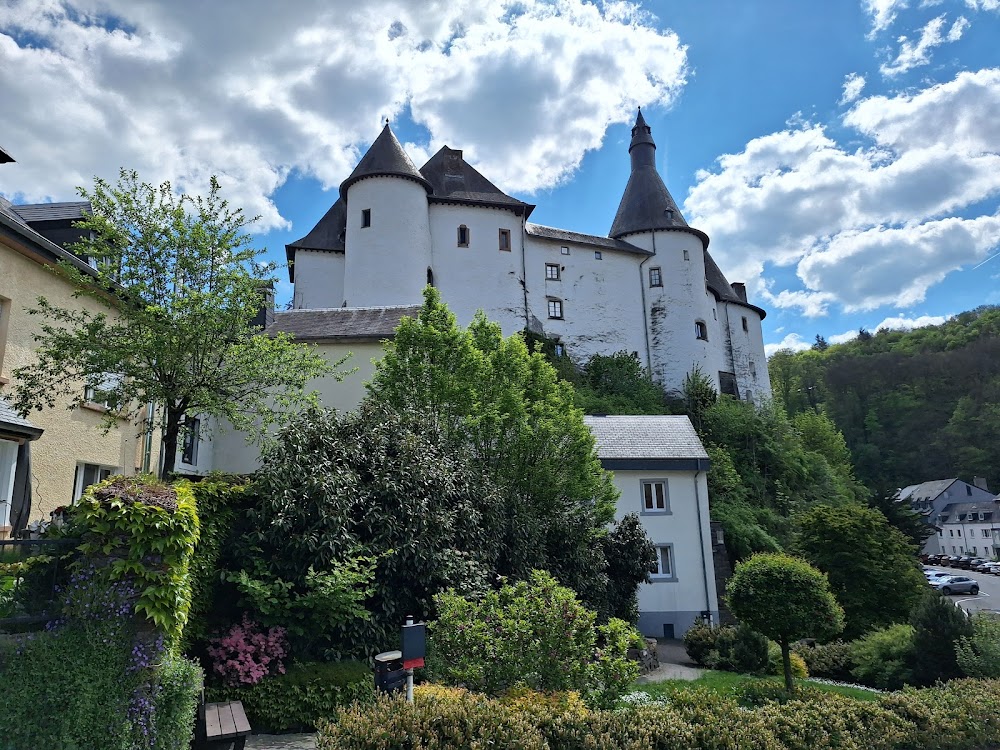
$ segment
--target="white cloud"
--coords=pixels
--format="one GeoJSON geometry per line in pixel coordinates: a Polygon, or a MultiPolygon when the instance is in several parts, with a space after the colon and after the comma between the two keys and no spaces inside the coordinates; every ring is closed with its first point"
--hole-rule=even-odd
{"type": "Polygon", "coordinates": [[[674,32],[656,30],[653,18],[629,2],[595,5],[581,0],[384,0],[303,0],[276,8],[270,1],[135,3],[124,0],[6,0],[0,7],[0,97],[4,105],[3,144],[18,161],[0,171],[0,192],[26,200],[66,199],[95,175],[113,177],[119,166],[135,167],[148,180],[172,179],[181,189],[203,189],[210,174],[218,174],[232,201],[263,217],[262,229],[285,224],[270,197],[293,170],[318,178],[326,188],[339,184],[377,133],[383,116],[395,118],[405,111],[429,131],[429,142],[413,147],[418,158],[446,144],[461,148],[493,180],[509,191],[534,191],[563,181],[576,169],[586,151],[600,146],[608,125],[630,121],[638,104],[669,106],[687,81],[686,51],[674,32]]]}
{"type": "Polygon", "coordinates": [[[827,339],[828,343],[833,344],[842,344],[857,338],[858,334],[858,330],[853,329],[843,333],[831,335],[827,339]]]}
{"type": "Polygon", "coordinates": [[[831,137],[822,126],[805,123],[751,140],[740,153],[720,156],[717,171],[701,171],[683,206],[690,222],[712,236],[713,255],[732,278],[742,278],[772,306],[797,309],[807,316],[824,315],[834,303],[850,310],[868,310],[887,304],[905,308],[922,300],[928,289],[954,270],[972,266],[986,258],[1000,242],[1000,218],[997,214],[997,199],[1000,194],[1000,68],[960,73],[954,80],[911,94],[860,99],[842,119],[844,125],[869,141],[869,146],[846,148],[831,137]],[[803,288],[773,292],[764,278],[768,266],[794,266],[803,288]]]}
{"type": "Polygon", "coordinates": [[[934,48],[943,44],[958,41],[970,24],[965,17],[960,16],[945,33],[946,15],[942,14],[928,22],[921,31],[919,39],[915,42],[902,35],[898,39],[900,49],[895,59],[880,66],[881,73],[888,77],[893,77],[930,62],[930,54],[934,48]]]}
{"type": "Polygon", "coordinates": [[[863,0],[864,8],[871,18],[872,24],[871,34],[872,35],[889,27],[895,19],[898,12],[908,7],[906,0],[863,0]]]}
{"type": "Polygon", "coordinates": [[[785,350],[798,351],[802,351],[810,348],[813,342],[807,342],[798,333],[788,333],[780,342],[776,343],[765,344],[765,354],[769,357],[778,351],[785,350]]]}
{"type": "Polygon", "coordinates": [[[952,315],[936,316],[924,315],[914,318],[909,318],[901,316],[888,317],[870,330],[875,331],[884,329],[895,330],[911,330],[924,327],[940,325],[944,323],[952,317],[952,315]]]}
{"type": "Polygon", "coordinates": [[[995,11],[1000,10],[1000,0],[965,0],[966,6],[973,10],[995,11]]]}
{"type": "Polygon", "coordinates": [[[866,83],[864,76],[856,73],[850,73],[845,78],[843,89],[843,93],[839,103],[843,104],[853,102],[859,97],[866,83]]]}

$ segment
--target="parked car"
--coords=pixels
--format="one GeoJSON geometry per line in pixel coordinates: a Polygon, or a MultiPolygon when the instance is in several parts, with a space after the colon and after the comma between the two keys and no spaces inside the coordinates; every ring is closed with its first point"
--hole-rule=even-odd
{"type": "Polygon", "coordinates": [[[942,594],[947,595],[955,593],[968,593],[974,595],[978,595],[980,588],[978,582],[971,578],[964,576],[943,576],[930,581],[930,585],[939,590],[942,594]]]}
{"type": "Polygon", "coordinates": [[[983,572],[994,575],[1000,575],[1000,562],[989,562],[985,567],[983,572]]]}
{"type": "Polygon", "coordinates": [[[924,574],[928,581],[944,577],[951,577],[953,574],[949,572],[941,571],[925,571],[924,574]]]}
{"type": "Polygon", "coordinates": [[[937,564],[941,566],[947,567],[951,566],[952,562],[952,556],[948,555],[940,555],[939,559],[937,564]]]}
{"type": "Polygon", "coordinates": [[[983,569],[991,564],[991,562],[984,559],[978,558],[972,560],[969,569],[973,571],[981,572],[983,569]]]}
{"type": "Polygon", "coordinates": [[[970,567],[973,558],[966,556],[960,556],[953,562],[952,567],[968,570],[970,567]]]}

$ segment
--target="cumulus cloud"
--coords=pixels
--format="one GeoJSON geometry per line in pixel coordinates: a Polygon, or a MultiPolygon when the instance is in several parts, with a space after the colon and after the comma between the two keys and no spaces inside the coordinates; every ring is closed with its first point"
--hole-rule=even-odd
{"type": "Polygon", "coordinates": [[[67,199],[75,185],[88,184],[94,174],[112,178],[118,166],[136,167],[147,180],[171,179],[182,189],[203,189],[210,174],[218,174],[233,201],[262,216],[262,229],[285,225],[270,197],[292,171],[317,178],[326,188],[340,184],[384,121],[405,113],[429,132],[428,143],[413,145],[418,158],[446,144],[463,149],[491,179],[510,191],[530,192],[562,182],[576,169],[586,151],[599,147],[609,125],[630,121],[637,105],[670,105],[687,81],[686,50],[675,33],[656,29],[653,18],[627,1],[596,5],[580,0],[381,0],[305,0],[280,6],[262,1],[135,3],[125,0],[10,0],[0,5],[0,101],[4,102],[4,145],[19,162],[0,171],[0,192],[22,200],[67,199]]]}
{"type": "Polygon", "coordinates": [[[946,15],[942,14],[928,22],[921,31],[919,39],[915,42],[904,36],[899,37],[898,41],[900,45],[899,51],[895,59],[880,66],[881,73],[888,77],[893,77],[930,62],[931,51],[942,44],[958,41],[970,23],[965,17],[960,16],[945,33],[946,15]]]}
{"type": "Polygon", "coordinates": [[[905,0],[863,0],[863,4],[864,8],[871,18],[872,25],[871,34],[887,29],[896,18],[898,11],[907,8],[908,4],[905,0]]]}
{"type": "Polygon", "coordinates": [[[842,96],[840,100],[841,105],[855,101],[860,95],[866,83],[864,76],[856,73],[850,73],[845,78],[842,96]]]}
{"type": "Polygon", "coordinates": [[[966,6],[973,10],[997,11],[1000,10],[1000,0],[965,0],[966,6]]]}
{"type": "Polygon", "coordinates": [[[773,306],[799,309],[807,316],[823,315],[835,303],[849,310],[869,310],[888,304],[904,308],[922,301],[928,289],[954,270],[976,265],[1000,245],[1000,222],[996,200],[1000,193],[1000,68],[960,73],[953,80],[913,93],[862,98],[841,118],[849,137],[866,139],[867,146],[846,148],[822,126],[806,122],[751,140],[742,152],[719,157],[717,170],[700,172],[684,206],[690,222],[711,234],[715,258],[733,277],[746,279],[773,306]],[[764,279],[769,265],[794,267],[803,288],[772,293],[764,279]]]}
{"type": "Polygon", "coordinates": [[[802,351],[810,348],[813,342],[807,342],[798,333],[789,333],[778,343],[765,344],[765,354],[769,357],[778,351],[786,350],[795,351],[802,351]]]}

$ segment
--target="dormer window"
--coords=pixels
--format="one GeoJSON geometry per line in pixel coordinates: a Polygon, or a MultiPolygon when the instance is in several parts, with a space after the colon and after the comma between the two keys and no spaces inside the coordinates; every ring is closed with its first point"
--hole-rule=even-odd
{"type": "Polygon", "coordinates": [[[370,207],[362,210],[361,225],[362,228],[367,228],[371,226],[371,211],[370,207]]]}
{"type": "Polygon", "coordinates": [[[469,228],[465,225],[460,225],[457,230],[457,247],[469,247],[469,243],[470,233],[469,228]]]}
{"type": "Polygon", "coordinates": [[[707,328],[706,324],[702,321],[696,321],[695,325],[696,339],[708,341],[707,328]]]}

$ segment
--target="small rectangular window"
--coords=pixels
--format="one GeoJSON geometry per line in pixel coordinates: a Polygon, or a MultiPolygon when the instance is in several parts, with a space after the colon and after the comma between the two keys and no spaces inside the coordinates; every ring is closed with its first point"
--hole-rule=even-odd
{"type": "Polygon", "coordinates": [[[562,255],[568,255],[570,254],[570,250],[568,246],[562,246],[560,251],[562,255]]]}
{"type": "Polygon", "coordinates": [[[560,280],[560,266],[557,264],[550,264],[546,263],[545,266],[545,276],[546,280],[560,280]]]}
{"type": "Polygon", "coordinates": [[[85,490],[92,485],[105,480],[119,470],[115,467],[92,464],[82,463],[77,465],[74,483],[73,502],[79,500],[85,490]]]}
{"type": "Polygon", "coordinates": [[[982,529],[982,535],[984,538],[988,538],[991,536],[990,531],[991,530],[986,529],[982,529]]]}
{"type": "Polygon", "coordinates": [[[748,332],[749,328],[748,325],[748,321],[747,317],[743,316],[742,319],[742,327],[745,332],[748,332]]]}
{"type": "Polygon", "coordinates": [[[93,384],[85,386],[84,400],[89,405],[109,409],[115,406],[114,402],[114,392],[121,384],[122,379],[120,375],[116,374],[106,374],[93,384]]]}
{"type": "Polygon", "coordinates": [[[670,511],[666,480],[650,480],[642,482],[643,513],[669,513],[670,511]]]}
{"type": "Polygon", "coordinates": [[[552,319],[563,319],[563,308],[561,300],[549,299],[547,304],[548,308],[548,317],[552,319]]]}
{"type": "Polygon", "coordinates": [[[458,226],[457,235],[457,245],[460,247],[469,247],[469,228],[465,225],[458,226]]]}
{"type": "Polygon", "coordinates": [[[510,230],[506,229],[499,229],[499,251],[511,251],[511,239],[510,230]]]}
{"type": "Polygon", "coordinates": [[[595,251],[595,259],[597,260],[601,260],[602,258],[602,252],[600,251],[595,251]]]}
{"type": "Polygon", "coordinates": [[[701,321],[696,321],[696,338],[700,340],[708,340],[707,331],[707,327],[705,323],[701,321]]]}
{"type": "Polygon", "coordinates": [[[954,531],[950,529],[949,530],[949,535],[950,537],[954,537],[954,531]]]}
{"type": "Polygon", "coordinates": [[[674,578],[672,551],[672,545],[656,545],[656,560],[650,570],[650,573],[653,578],[674,578]]]}
{"type": "Polygon", "coordinates": [[[362,210],[362,220],[361,224],[362,228],[366,228],[371,226],[371,209],[367,208],[362,210]]]}
{"type": "Polygon", "coordinates": [[[683,251],[683,258],[686,262],[690,260],[689,250],[685,249],[683,251]]]}
{"type": "Polygon", "coordinates": [[[191,465],[196,465],[198,461],[198,447],[200,439],[200,420],[196,418],[186,420],[186,424],[183,441],[182,462],[191,465]]]}
{"type": "Polygon", "coordinates": [[[957,536],[960,537],[962,536],[962,531],[963,530],[959,529],[957,531],[957,536]]]}
{"type": "Polygon", "coordinates": [[[659,267],[649,268],[649,283],[650,287],[662,287],[661,269],[659,267]]]}

